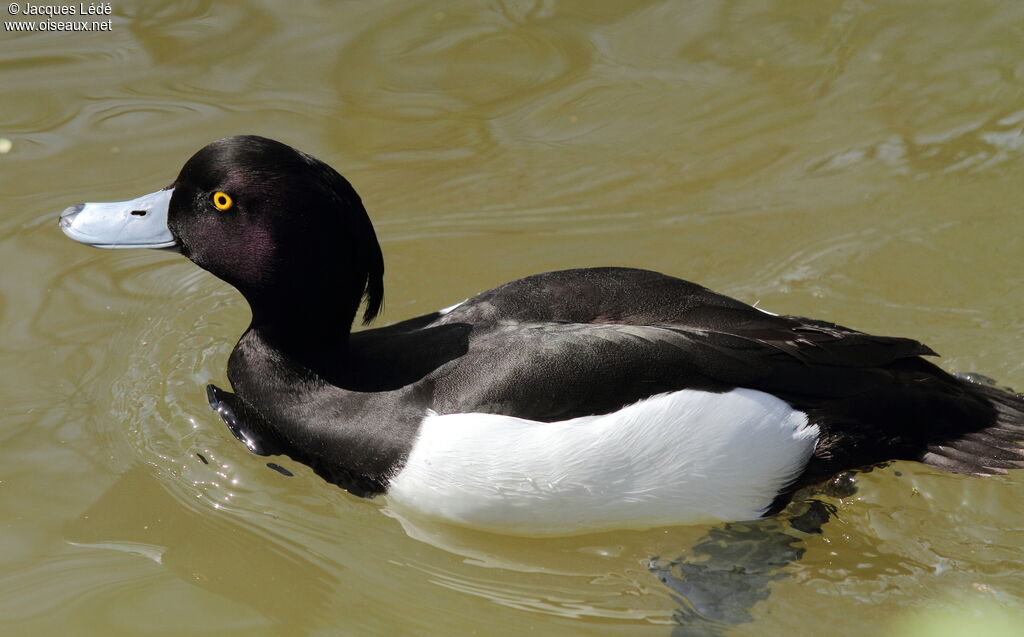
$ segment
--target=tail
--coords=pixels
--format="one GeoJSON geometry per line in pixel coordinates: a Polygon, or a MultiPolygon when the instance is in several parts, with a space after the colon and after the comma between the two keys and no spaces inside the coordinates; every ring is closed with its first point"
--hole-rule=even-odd
{"type": "Polygon", "coordinates": [[[1006,473],[1008,469],[1024,468],[1024,394],[1015,393],[1010,390],[997,387],[991,379],[976,375],[957,375],[967,393],[990,406],[991,418],[979,428],[944,441],[928,445],[920,460],[927,465],[949,472],[977,475],[993,475],[1006,473]]]}

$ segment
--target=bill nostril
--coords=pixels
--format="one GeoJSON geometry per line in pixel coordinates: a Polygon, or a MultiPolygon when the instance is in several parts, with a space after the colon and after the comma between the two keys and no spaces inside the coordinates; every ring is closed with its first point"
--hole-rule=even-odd
{"type": "Polygon", "coordinates": [[[134,210],[129,213],[134,216],[144,216],[148,213],[147,212],[146,210],[134,210]]]}

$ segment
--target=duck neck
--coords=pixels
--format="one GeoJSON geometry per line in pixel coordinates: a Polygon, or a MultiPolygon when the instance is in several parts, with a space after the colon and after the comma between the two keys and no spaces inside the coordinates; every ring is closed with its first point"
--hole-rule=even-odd
{"type": "Polygon", "coordinates": [[[338,299],[351,298],[341,294],[331,297],[317,296],[297,290],[285,295],[277,295],[271,300],[249,301],[253,319],[248,330],[257,333],[268,344],[290,358],[315,372],[320,372],[325,362],[335,362],[346,353],[352,324],[358,307],[358,296],[354,302],[345,302],[338,299]]]}

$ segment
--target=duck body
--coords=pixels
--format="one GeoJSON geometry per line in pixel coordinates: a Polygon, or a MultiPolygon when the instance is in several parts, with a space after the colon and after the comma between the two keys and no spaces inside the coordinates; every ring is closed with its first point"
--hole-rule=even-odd
{"type": "MultiPolygon", "coordinates": [[[[506,533],[546,535],[755,517],[779,510],[794,490],[847,469],[895,459],[917,459],[949,471],[986,475],[1024,465],[1024,398],[951,376],[921,357],[935,353],[913,339],[876,336],[818,320],[770,314],[682,279],[630,268],[592,268],[545,273],[513,281],[441,311],[380,328],[349,331],[361,299],[366,301],[365,319],[373,319],[381,303],[383,260],[364,208],[349,184],[325,164],[278,142],[249,136],[216,141],[190,159],[167,195],[166,235],[133,232],[155,247],[177,246],[190,259],[240,289],[252,308],[253,320],[228,359],[232,393],[210,386],[209,399],[236,436],[258,454],[286,454],[359,496],[387,495],[395,505],[456,523],[506,533]]],[[[61,225],[72,238],[105,248],[117,244],[83,205],[65,210],[61,225]]]]}

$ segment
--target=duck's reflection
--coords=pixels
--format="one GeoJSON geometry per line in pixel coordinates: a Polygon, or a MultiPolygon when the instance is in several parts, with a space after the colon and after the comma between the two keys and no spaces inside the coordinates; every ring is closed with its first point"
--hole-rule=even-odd
{"type": "MultiPolygon", "coordinates": [[[[320,624],[340,581],[336,576],[228,511],[212,512],[207,505],[192,507],[158,480],[148,467],[140,466],[125,472],[99,500],[66,528],[65,539],[74,544],[124,551],[155,560],[180,579],[242,605],[299,635],[320,624]],[[301,574],[302,582],[282,581],[291,575],[301,574]]],[[[674,559],[651,558],[648,571],[670,589],[679,607],[674,616],[678,635],[717,635],[738,624],[751,621],[755,604],[770,597],[771,583],[789,576],[788,566],[802,557],[807,534],[820,533],[832,510],[814,498],[803,498],[778,517],[751,522],[724,524],[707,529],[702,537],[684,531],[676,536],[682,556],[674,559]]],[[[497,542],[491,535],[401,516],[395,509],[388,510],[410,537],[479,566],[519,572],[592,577],[607,568],[606,553],[616,547],[597,547],[580,551],[579,537],[545,541],[546,550],[538,551],[537,544],[526,539],[497,542]]],[[[594,608],[594,615],[630,617],[629,609],[594,608]]]]}
{"type": "Polygon", "coordinates": [[[793,506],[800,510],[792,517],[771,518],[750,522],[730,523],[714,528],[682,557],[669,561],[651,560],[650,571],[672,590],[681,606],[673,617],[679,625],[674,635],[719,635],[729,627],[754,620],[752,610],[756,603],[770,597],[770,583],[788,577],[787,566],[799,560],[805,552],[803,541],[809,533],[819,533],[833,511],[819,500],[809,500],[793,506]]]}
{"type": "MultiPolygon", "coordinates": [[[[820,533],[833,512],[833,507],[815,498],[818,492],[841,498],[856,491],[852,472],[846,472],[816,491],[805,491],[780,515],[762,520],[721,524],[708,529],[703,536],[688,538],[685,532],[676,536],[681,543],[674,548],[683,554],[675,559],[651,558],[647,566],[652,575],[668,588],[679,607],[672,615],[676,625],[673,635],[720,635],[737,625],[752,621],[754,605],[770,597],[771,583],[791,576],[787,567],[803,557],[806,538],[820,533]]],[[[516,542],[503,543],[499,548],[483,534],[405,515],[401,509],[390,506],[385,512],[401,523],[408,536],[463,557],[481,566],[526,572],[560,573],[571,576],[601,569],[599,564],[586,564],[587,557],[577,552],[572,564],[550,559],[563,542],[558,540],[541,555],[516,542]]]]}

